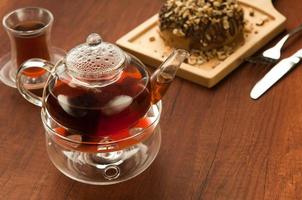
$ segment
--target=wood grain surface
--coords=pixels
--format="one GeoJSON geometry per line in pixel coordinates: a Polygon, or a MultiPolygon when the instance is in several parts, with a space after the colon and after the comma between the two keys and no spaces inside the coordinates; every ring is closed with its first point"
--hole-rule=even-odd
{"type": "MultiPolygon", "coordinates": [[[[110,186],[91,186],[76,182],[64,176],[50,162],[46,154],[43,129],[40,117],[40,109],[28,103],[18,94],[17,90],[0,85],[0,200],[25,199],[40,200],[49,199],[87,200],[94,199],[108,200],[115,199],[129,200],[196,199],[256,200],[287,199],[302,199],[302,70],[300,65],[258,101],[254,101],[249,98],[249,93],[253,85],[269,70],[270,66],[256,65],[244,63],[227,78],[212,89],[207,89],[184,80],[177,78],[163,100],[164,107],[161,120],[162,136],[162,146],[156,161],[143,173],[130,181],[110,186]]],[[[0,16],[2,17],[11,10],[26,6],[40,6],[51,10],[55,17],[52,39],[53,44],[68,50],[76,44],[83,42],[89,33],[98,32],[108,41],[114,41],[127,32],[156,13],[160,7],[161,1],[156,0],[48,0],[0,0],[0,16]]],[[[278,10],[288,18],[286,26],[289,30],[302,22],[302,4],[296,0],[277,0],[275,4],[278,10]]],[[[0,56],[9,51],[9,40],[2,27],[0,33],[0,56]]],[[[291,43],[284,52],[285,57],[302,47],[302,37],[291,43]]]]}

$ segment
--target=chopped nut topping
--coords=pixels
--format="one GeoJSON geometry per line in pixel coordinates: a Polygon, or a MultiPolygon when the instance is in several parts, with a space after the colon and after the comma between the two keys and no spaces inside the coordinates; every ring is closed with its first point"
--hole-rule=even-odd
{"type": "Polygon", "coordinates": [[[150,43],[151,42],[155,41],[155,36],[154,38],[153,36],[149,38],[150,43]]]}
{"type": "Polygon", "coordinates": [[[264,24],[264,20],[263,19],[259,19],[254,23],[258,26],[262,26],[264,24]]]}
{"type": "Polygon", "coordinates": [[[253,8],[252,7],[249,11],[249,16],[254,17],[255,16],[255,12],[253,8]]]}
{"type": "Polygon", "coordinates": [[[223,20],[223,25],[224,29],[229,29],[230,27],[228,20],[223,20]]]}
{"type": "Polygon", "coordinates": [[[254,27],[252,23],[247,24],[244,28],[244,32],[249,33],[251,33],[253,31],[254,27]]]}
{"type": "Polygon", "coordinates": [[[195,65],[197,62],[197,57],[195,56],[190,56],[188,59],[188,63],[192,65],[195,65]]]}
{"type": "MultiPolygon", "coordinates": [[[[235,48],[233,44],[236,38],[243,38],[244,21],[243,16],[243,9],[238,5],[237,0],[166,0],[159,13],[159,28],[162,33],[168,33],[181,38],[180,42],[185,40],[188,44],[188,48],[191,52],[191,55],[187,62],[192,65],[200,65],[214,58],[215,58],[221,61],[227,58],[230,54],[234,52],[235,48]]],[[[253,26],[249,31],[249,32],[253,32],[253,26]]],[[[174,41],[178,40],[172,39],[174,41]]]]}
{"type": "Polygon", "coordinates": [[[181,31],[183,30],[175,29],[177,28],[173,29],[173,34],[177,36],[184,36],[185,34],[181,31]]]}
{"type": "Polygon", "coordinates": [[[224,60],[234,52],[234,47],[226,45],[219,49],[214,49],[206,51],[199,50],[195,49],[192,49],[190,52],[190,56],[187,61],[188,64],[195,66],[201,65],[206,62],[214,58],[216,58],[220,61],[222,61],[224,60]]]}
{"type": "MultiPolygon", "coordinates": [[[[213,22],[216,23],[220,21],[223,17],[225,25],[226,23],[227,25],[228,17],[233,17],[234,13],[238,13],[237,16],[242,15],[242,9],[237,6],[236,0],[182,0],[167,0],[165,4],[162,8],[160,12],[160,26],[161,30],[174,27],[176,29],[180,30],[187,36],[191,34],[191,27],[198,25],[197,26],[203,27],[209,23],[213,22]],[[183,24],[187,24],[187,27],[183,26],[183,24]]],[[[229,27],[229,25],[225,26],[229,27]]]]}

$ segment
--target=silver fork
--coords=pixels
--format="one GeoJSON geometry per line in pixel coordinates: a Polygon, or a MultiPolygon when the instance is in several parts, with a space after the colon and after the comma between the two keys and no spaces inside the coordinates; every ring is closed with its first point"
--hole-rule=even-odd
{"type": "Polygon", "coordinates": [[[264,51],[261,55],[255,56],[253,56],[249,58],[247,58],[247,61],[253,63],[257,63],[268,64],[277,62],[280,59],[281,55],[281,51],[284,46],[290,37],[294,35],[302,30],[302,24],[292,30],[286,35],[274,46],[264,51]]]}

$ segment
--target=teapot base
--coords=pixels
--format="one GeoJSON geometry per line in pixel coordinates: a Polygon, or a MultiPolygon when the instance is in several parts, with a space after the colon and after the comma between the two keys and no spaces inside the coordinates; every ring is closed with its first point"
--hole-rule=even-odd
{"type": "Polygon", "coordinates": [[[159,151],[161,142],[161,131],[159,125],[157,125],[152,134],[147,138],[139,143],[120,150],[102,153],[98,152],[82,152],[73,150],[57,144],[50,135],[46,131],[46,141],[47,151],[50,159],[57,169],[61,171],[65,175],[72,179],[83,183],[95,185],[110,185],[128,180],[140,174],[149,167],[156,157],[159,151]]]}

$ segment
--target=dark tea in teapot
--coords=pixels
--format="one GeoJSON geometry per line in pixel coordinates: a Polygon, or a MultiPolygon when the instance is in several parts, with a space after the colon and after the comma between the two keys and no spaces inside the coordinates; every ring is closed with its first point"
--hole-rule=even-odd
{"type": "Polygon", "coordinates": [[[134,125],[139,119],[143,117],[150,107],[151,98],[150,87],[150,82],[141,80],[146,76],[146,71],[139,71],[137,66],[128,65],[121,74],[118,80],[113,84],[99,88],[90,88],[90,89],[74,85],[66,81],[57,80],[57,81],[49,85],[49,91],[52,91],[47,96],[45,100],[45,104],[49,113],[56,122],[67,128],[72,132],[85,135],[92,137],[97,137],[115,134],[124,129],[127,129],[134,125]]]}

